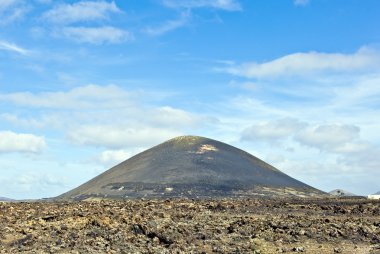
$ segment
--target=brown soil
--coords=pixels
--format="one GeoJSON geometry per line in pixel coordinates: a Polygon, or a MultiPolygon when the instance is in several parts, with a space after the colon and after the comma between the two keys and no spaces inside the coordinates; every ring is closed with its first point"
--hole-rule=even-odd
{"type": "Polygon", "coordinates": [[[66,203],[62,202],[0,203],[0,253],[172,253],[293,253],[297,252],[312,253],[380,253],[380,202],[355,199],[312,200],[308,199],[298,200],[251,199],[247,200],[143,200],[117,201],[99,201],[66,203]]]}

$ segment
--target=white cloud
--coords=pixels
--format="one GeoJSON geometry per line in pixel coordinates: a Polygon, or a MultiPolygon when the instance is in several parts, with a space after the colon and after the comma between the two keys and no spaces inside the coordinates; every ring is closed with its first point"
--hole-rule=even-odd
{"type": "Polygon", "coordinates": [[[140,127],[136,126],[130,126],[102,125],[86,125],[70,130],[68,133],[68,138],[73,142],[77,144],[115,149],[137,147],[144,147],[159,143],[182,134],[180,132],[166,128],[158,128],[147,126],[140,127]]]}
{"type": "Polygon", "coordinates": [[[279,164],[285,162],[286,160],[284,156],[279,154],[270,154],[266,156],[265,161],[271,164],[271,165],[275,164],[279,164]]]}
{"type": "Polygon", "coordinates": [[[42,122],[32,118],[21,118],[18,116],[14,114],[6,113],[2,114],[0,114],[0,119],[7,122],[19,127],[36,128],[41,128],[45,125],[42,122]]]}
{"type": "Polygon", "coordinates": [[[47,92],[35,93],[25,92],[5,94],[0,94],[0,101],[10,102],[18,105],[31,107],[48,108],[54,108],[61,109],[65,108],[84,109],[100,107],[107,108],[123,106],[127,106],[128,105],[127,101],[129,97],[129,93],[119,87],[112,85],[104,86],[88,85],[86,86],[78,87],[66,92],[47,92]]]}
{"type": "Polygon", "coordinates": [[[294,0],[293,3],[294,1],[294,5],[299,6],[304,6],[309,4],[310,2],[310,0],[294,0]]]}
{"type": "Polygon", "coordinates": [[[346,166],[346,167],[356,169],[357,171],[372,172],[378,172],[380,165],[380,151],[379,147],[369,143],[360,143],[353,149],[355,150],[341,151],[338,152],[343,152],[342,156],[338,160],[339,163],[346,166]]]}
{"type": "Polygon", "coordinates": [[[29,8],[24,4],[24,1],[20,0],[1,0],[0,3],[0,25],[4,25],[12,22],[23,17],[23,15],[27,12],[29,8]]]}
{"type": "Polygon", "coordinates": [[[37,3],[42,4],[48,4],[52,3],[52,0],[35,0],[37,3]]]}
{"type": "Polygon", "coordinates": [[[164,0],[163,3],[166,6],[172,8],[186,8],[190,9],[195,8],[211,8],[220,9],[228,11],[239,11],[242,9],[241,6],[238,1],[234,0],[184,0],[180,1],[172,0],[164,0]]]}
{"type": "MultiPolygon", "coordinates": [[[[365,177],[355,183],[355,173],[364,175],[376,171],[380,167],[379,128],[378,114],[379,116],[380,75],[379,52],[373,49],[363,47],[354,54],[338,54],[318,55],[322,64],[309,64],[304,67],[287,60],[287,56],[265,63],[255,69],[255,73],[250,76],[245,72],[246,77],[258,79],[252,80],[258,89],[252,91],[244,91],[246,95],[233,98],[228,104],[230,108],[229,122],[237,125],[229,130],[239,132],[239,126],[250,126],[252,119],[261,119],[241,134],[241,138],[245,145],[264,158],[274,153],[284,156],[288,160],[296,162],[301,165],[299,171],[294,171],[296,176],[304,173],[304,179],[311,179],[310,175],[321,176],[322,172],[311,172],[310,164],[314,161],[320,161],[327,171],[322,173],[327,177],[331,177],[338,172],[343,172],[357,186],[365,186],[365,177]],[[304,128],[283,134],[272,127],[272,122],[266,119],[280,119],[290,115],[308,124],[304,128]],[[281,138],[281,143],[273,147],[273,141],[281,138]],[[295,153],[290,153],[285,150],[290,146],[294,149],[295,153]],[[287,65],[291,66],[290,70],[285,69],[287,65]],[[282,65],[277,64],[279,59],[282,65]],[[327,61],[331,57],[332,61],[327,61]]],[[[292,167],[282,167],[280,162],[278,168],[292,172],[292,167]]],[[[226,116],[220,116],[221,121],[225,122],[226,116]]],[[[316,169],[321,169],[320,164],[316,169]]]]}
{"type": "Polygon", "coordinates": [[[281,57],[272,61],[261,63],[251,62],[232,67],[227,68],[226,71],[232,74],[249,78],[264,79],[271,79],[275,78],[307,76],[317,74],[339,73],[343,72],[375,70],[379,70],[380,64],[380,54],[375,50],[363,47],[353,54],[329,53],[310,52],[308,53],[295,53],[281,57]]]}
{"type": "Polygon", "coordinates": [[[286,161],[290,160],[304,165],[301,173],[305,171],[316,175],[322,172],[313,172],[307,165],[312,161],[318,160],[322,157],[326,168],[325,175],[332,175],[336,173],[335,168],[348,174],[371,172],[377,170],[380,165],[380,151],[375,138],[370,142],[365,140],[360,137],[360,127],[350,124],[322,124],[301,122],[295,119],[286,118],[273,121],[268,121],[260,122],[244,130],[241,135],[241,141],[251,141],[247,144],[254,144],[255,149],[257,149],[271,162],[275,163],[281,169],[283,168],[292,171],[291,167],[283,166],[284,161],[279,159],[285,157],[286,161]],[[281,145],[271,146],[265,146],[279,140],[285,141],[281,145]],[[285,148],[290,146],[295,148],[295,153],[289,151],[285,148]],[[326,166],[328,163],[334,166],[330,169],[326,166]],[[316,149],[304,149],[305,146],[316,149]],[[260,143],[257,141],[264,141],[268,143],[260,143]],[[318,151],[318,154],[312,151],[318,151]]]}
{"type": "Polygon", "coordinates": [[[4,0],[0,1],[0,12],[3,11],[7,10],[9,8],[14,5],[18,2],[20,1],[17,0],[4,0]]]}
{"type": "Polygon", "coordinates": [[[44,137],[32,135],[33,134],[19,134],[14,132],[8,131],[0,131],[0,153],[18,152],[37,153],[41,152],[46,146],[44,137]]]}
{"type": "Polygon", "coordinates": [[[280,119],[275,121],[269,122],[263,122],[256,124],[252,125],[251,127],[247,128],[243,131],[241,139],[246,140],[253,141],[258,140],[273,141],[289,137],[293,135],[301,129],[305,127],[307,124],[299,121],[299,120],[291,118],[280,119]]]}
{"type": "Polygon", "coordinates": [[[23,185],[24,187],[27,186],[28,188],[32,188],[38,186],[38,187],[43,189],[48,188],[52,186],[65,186],[65,179],[60,178],[50,175],[40,175],[29,173],[30,174],[21,175],[17,180],[17,184],[23,185]]]}
{"type": "Polygon", "coordinates": [[[244,82],[240,82],[235,80],[231,80],[228,84],[230,86],[235,88],[235,87],[244,89],[252,91],[256,90],[258,87],[257,83],[249,81],[244,82]]]}
{"type": "Polygon", "coordinates": [[[0,50],[4,50],[18,53],[22,55],[27,55],[31,52],[30,51],[18,46],[15,44],[0,40],[0,50]]]}
{"type": "Polygon", "coordinates": [[[333,124],[331,125],[321,125],[308,128],[302,131],[296,135],[295,139],[302,144],[308,146],[312,147],[317,148],[322,151],[336,152],[344,148],[348,144],[359,138],[360,128],[356,126],[352,125],[343,125],[333,124]]]}
{"type": "Polygon", "coordinates": [[[189,13],[182,13],[181,17],[179,19],[175,20],[171,20],[164,23],[159,26],[155,27],[149,27],[144,30],[146,33],[152,36],[158,36],[174,30],[179,28],[183,26],[188,23],[189,17],[189,13]]]}
{"type": "MultiPolygon", "coordinates": [[[[59,175],[59,173],[50,171],[51,169],[56,167],[51,167],[48,173],[44,169],[41,173],[41,171],[37,169],[33,171],[29,169],[23,172],[22,168],[17,170],[18,174],[8,178],[5,185],[1,191],[11,192],[11,196],[17,199],[19,198],[24,199],[47,198],[56,196],[66,191],[67,191],[68,179],[64,174],[59,175]]],[[[32,168],[37,162],[33,162],[31,166],[32,168]]]]}
{"type": "Polygon", "coordinates": [[[261,119],[266,119],[282,117],[286,117],[289,115],[289,111],[286,108],[278,107],[265,101],[250,95],[240,95],[235,97],[231,98],[227,104],[220,105],[220,107],[224,106],[233,111],[237,111],[241,114],[240,119],[244,120],[248,119],[243,115],[249,115],[254,118],[261,119]]]}
{"type": "Polygon", "coordinates": [[[57,6],[43,14],[43,18],[51,22],[61,24],[70,24],[79,22],[90,21],[98,21],[108,19],[111,13],[116,13],[121,12],[114,2],[109,3],[105,1],[81,1],[76,3],[70,4],[62,4],[57,6]]]}
{"type": "MultiPolygon", "coordinates": [[[[237,81],[253,83],[252,90],[246,89],[238,95],[218,105],[224,112],[219,118],[223,125],[223,133],[240,133],[241,143],[236,144],[257,156],[268,159],[278,168],[316,187],[322,187],[326,190],[347,186],[348,190],[360,190],[363,194],[374,187],[376,183],[371,176],[375,175],[380,167],[380,135],[378,130],[380,126],[379,118],[380,92],[380,54],[377,48],[364,47],[350,54],[337,52],[327,53],[314,52],[285,55],[271,61],[242,64],[225,64],[226,69],[230,67],[229,72],[246,78],[237,81]],[[285,123],[284,128],[271,119],[282,119],[289,116],[298,119],[307,125],[299,129],[287,129],[285,123]],[[241,127],[250,126],[241,133],[241,127]]],[[[236,81],[229,84],[242,88],[236,81]]]]}
{"type": "Polygon", "coordinates": [[[133,39],[133,35],[129,32],[115,27],[109,26],[104,26],[102,27],[64,27],[63,29],[56,33],[56,36],[60,36],[62,35],[67,38],[74,41],[79,42],[95,44],[114,43],[119,43],[131,40],[133,39]]]}
{"type": "Polygon", "coordinates": [[[338,146],[335,147],[334,152],[342,154],[351,154],[351,155],[356,153],[357,154],[361,153],[370,149],[374,145],[372,145],[367,142],[357,140],[355,141],[347,142],[343,143],[338,146]]]}
{"type": "Polygon", "coordinates": [[[63,131],[68,139],[73,143],[86,146],[105,147],[113,149],[132,148],[137,146],[142,147],[147,147],[184,133],[189,130],[193,131],[197,128],[215,120],[198,114],[193,114],[183,110],[168,106],[159,106],[149,105],[144,101],[150,96],[156,97],[154,93],[128,92],[121,88],[113,85],[107,86],[88,85],[83,87],[78,87],[65,92],[33,93],[22,93],[0,94],[0,101],[14,104],[13,108],[19,107],[34,108],[33,113],[21,116],[11,112],[0,114],[0,118],[18,127],[39,128],[48,128],[63,131]],[[55,114],[46,114],[47,110],[55,114]]]}
{"type": "Polygon", "coordinates": [[[129,150],[108,150],[104,151],[99,155],[98,160],[100,163],[106,166],[112,166],[122,162],[130,158],[130,157],[135,154],[133,153],[129,150]]]}
{"type": "Polygon", "coordinates": [[[154,126],[184,126],[193,127],[203,121],[206,122],[212,120],[208,118],[195,115],[183,110],[174,108],[167,106],[162,107],[158,107],[148,113],[149,116],[148,121],[154,124],[154,126]]]}
{"type": "Polygon", "coordinates": [[[55,24],[51,30],[51,35],[60,38],[66,38],[81,43],[101,44],[110,43],[120,43],[132,40],[134,36],[129,31],[110,25],[106,25],[105,22],[110,24],[111,18],[111,14],[115,14],[123,12],[116,6],[114,1],[110,2],[104,1],[81,1],[71,4],[61,4],[54,7],[42,15],[42,19],[55,24]]]}
{"type": "MultiPolygon", "coordinates": [[[[348,85],[340,87],[334,89],[335,91],[336,97],[334,100],[335,107],[347,108],[355,106],[358,107],[377,108],[380,101],[380,70],[379,74],[371,75],[366,76],[358,78],[355,81],[353,85],[348,85]]],[[[352,82],[353,78],[345,83],[352,82]]]]}
{"type": "MultiPolygon", "coordinates": [[[[43,108],[59,110],[70,109],[72,117],[74,112],[78,113],[83,120],[88,119],[83,117],[81,112],[88,112],[94,114],[95,119],[104,119],[109,122],[110,112],[117,114],[117,119],[123,120],[122,116],[130,123],[134,119],[149,125],[153,125],[157,127],[169,126],[184,127],[192,128],[202,122],[213,120],[199,115],[192,114],[186,111],[168,106],[153,106],[149,107],[142,105],[142,99],[148,95],[155,97],[157,96],[153,93],[129,92],[115,85],[102,86],[94,85],[88,85],[81,87],[77,87],[65,92],[50,92],[32,93],[28,92],[18,93],[0,94],[0,101],[14,104],[18,106],[22,106],[37,108],[43,108]]],[[[0,115],[1,118],[9,122],[22,123],[30,123],[34,122],[34,126],[40,125],[41,123],[32,119],[21,119],[13,114],[8,113],[0,115]]],[[[95,120],[92,117],[91,121],[95,120]]]]}

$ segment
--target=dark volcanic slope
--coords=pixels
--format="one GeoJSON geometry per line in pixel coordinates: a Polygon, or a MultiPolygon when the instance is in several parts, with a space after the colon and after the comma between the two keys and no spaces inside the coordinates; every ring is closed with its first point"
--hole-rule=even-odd
{"type": "Polygon", "coordinates": [[[194,197],[239,196],[266,195],[304,195],[321,194],[323,193],[305,184],[290,177],[268,164],[241,150],[221,142],[201,137],[189,136],[185,136],[172,139],[137,155],[123,162],[75,189],[57,197],[65,199],[83,199],[91,197],[107,197],[114,198],[137,197],[168,197],[172,196],[177,197],[187,196],[194,197]]]}

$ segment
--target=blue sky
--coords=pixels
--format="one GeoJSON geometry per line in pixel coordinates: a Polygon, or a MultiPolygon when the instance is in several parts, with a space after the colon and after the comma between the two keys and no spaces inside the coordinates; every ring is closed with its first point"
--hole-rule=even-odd
{"type": "Polygon", "coordinates": [[[116,164],[145,149],[178,135],[197,135],[209,137],[237,146],[270,163],[286,173],[324,191],[340,188],[362,195],[379,191],[380,149],[380,32],[379,0],[356,1],[352,0],[182,0],[131,0],[123,1],[89,0],[85,1],[21,0],[0,0],[0,195],[12,198],[37,198],[54,196],[73,188],[116,164]]]}

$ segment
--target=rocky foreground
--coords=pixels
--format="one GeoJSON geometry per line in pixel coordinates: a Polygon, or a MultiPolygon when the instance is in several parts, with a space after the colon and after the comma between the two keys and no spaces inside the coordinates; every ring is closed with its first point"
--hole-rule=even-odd
{"type": "Polygon", "coordinates": [[[257,199],[253,200],[145,200],[60,203],[43,202],[23,203],[0,203],[0,253],[6,253],[173,253],[293,253],[297,252],[314,253],[380,253],[380,202],[357,199],[311,200],[272,200],[257,199]]]}

